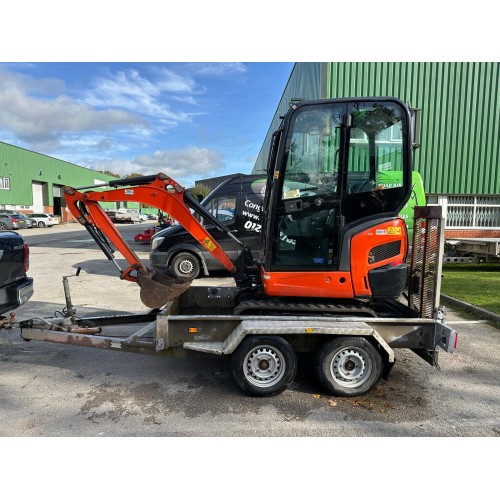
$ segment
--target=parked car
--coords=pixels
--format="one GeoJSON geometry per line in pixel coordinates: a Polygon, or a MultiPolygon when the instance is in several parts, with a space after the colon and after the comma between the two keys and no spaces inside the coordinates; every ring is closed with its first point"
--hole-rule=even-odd
{"type": "Polygon", "coordinates": [[[115,223],[116,221],[116,211],[110,211],[106,210],[106,215],[110,218],[111,222],[115,223]]]}
{"type": "Polygon", "coordinates": [[[27,228],[31,229],[33,226],[33,221],[25,215],[17,211],[4,209],[0,209],[0,216],[7,216],[1,218],[0,229],[22,229],[27,228]],[[9,221],[6,221],[8,217],[9,221]],[[4,228],[2,224],[6,226],[4,228]]]}
{"type": "Polygon", "coordinates": [[[41,213],[32,213],[34,214],[29,214],[29,218],[33,220],[35,225],[39,227],[51,227],[58,223],[58,220],[54,217],[49,214],[41,213]]]}
{"type": "Polygon", "coordinates": [[[138,211],[134,210],[130,210],[125,208],[121,208],[116,211],[115,218],[115,223],[127,223],[142,222],[141,216],[138,211]]]}
{"type": "Polygon", "coordinates": [[[0,230],[9,230],[16,229],[14,226],[13,218],[11,215],[0,213],[0,230]]]}
{"type": "MultiPolygon", "coordinates": [[[[261,217],[261,205],[266,182],[266,178],[261,175],[246,175],[238,174],[225,181],[212,191],[200,204],[208,210],[220,221],[238,238],[257,255],[260,245],[261,217]]],[[[169,228],[155,232],[151,240],[150,262],[153,268],[162,272],[171,272],[178,277],[196,278],[200,275],[208,276],[210,271],[224,270],[220,262],[179,224],[176,223],[169,228]]],[[[206,222],[205,227],[233,261],[241,254],[241,248],[233,239],[211,224],[206,222]]]]}
{"type": "MultiPolygon", "coordinates": [[[[27,276],[27,272],[29,268],[29,248],[20,234],[13,231],[0,231],[0,329],[3,314],[16,308],[28,301],[33,294],[33,279],[27,276]]],[[[4,221],[8,215],[4,214],[0,214],[0,221],[4,221]]],[[[0,222],[0,224],[5,224],[5,222],[0,222]]]]}
{"type": "Polygon", "coordinates": [[[47,214],[54,219],[53,220],[53,221],[55,225],[59,224],[59,217],[51,213],[47,214]]]}

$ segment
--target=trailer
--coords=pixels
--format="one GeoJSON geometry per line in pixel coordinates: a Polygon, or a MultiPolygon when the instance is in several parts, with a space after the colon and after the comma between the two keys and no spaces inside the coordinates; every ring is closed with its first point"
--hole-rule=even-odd
{"type": "Polygon", "coordinates": [[[27,341],[34,340],[144,354],[186,357],[204,355],[231,357],[231,372],[237,385],[246,393],[253,396],[271,396],[283,392],[295,378],[298,354],[313,353],[316,375],[326,391],[337,396],[359,396],[373,389],[381,377],[387,377],[396,360],[396,349],[410,349],[431,365],[439,368],[437,351],[454,352],[458,337],[456,331],[443,323],[444,311],[439,305],[439,296],[442,256],[443,227],[440,207],[416,207],[415,212],[415,232],[407,295],[381,302],[374,308],[364,307],[362,303],[350,306],[350,311],[341,305],[319,300],[315,303],[297,304],[293,309],[302,313],[291,315],[276,314],[272,301],[249,308],[248,302],[242,310],[239,300],[240,290],[236,287],[193,286],[161,308],[153,310],[146,314],[120,315],[78,318],[71,300],[67,278],[63,279],[66,302],[65,315],[51,318],[34,318],[9,325],[21,328],[21,337],[27,341]]]}
{"type": "Polygon", "coordinates": [[[500,261],[500,238],[455,238],[446,240],[445,244],[447,250],[445,254],[445,262],[450,263],[466,263],[486,261],[487,262],[496,262],[500,261]]]}

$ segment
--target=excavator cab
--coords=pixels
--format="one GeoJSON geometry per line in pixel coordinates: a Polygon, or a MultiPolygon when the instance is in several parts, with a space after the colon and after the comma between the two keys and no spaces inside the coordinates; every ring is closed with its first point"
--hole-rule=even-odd
{"type": "Polygon", "coordinates": [[[412,110],[395,98],[359,98],[312,101],[293,105],[274,136],[268,163],[268,178],[263,210],[262,241],[258,262],[261,267],[260,277],[255,271],[254,258],[246,247],[234,263],[199,220],[206,220],[232,238],[241,248],[244,244],[223,224],[192,197],[174,180],[163,173],[130,179],[113,180],[103,185],[64,188],[67,205],[77,220],[84,225],[105,254],[118,268],[121,278],[139,283],[141,290],[141,299],[146,306],[156,308],[177,297],[190,286],[191,281],[164,275],[144,266],[100,206],[101,202],[132,201],[154,206],[177,221],[234,276],[239,289],[269,296],[346,299],[395,297],[405,288],[407,277],[406,257],[408,245],[406,225],[397,215],[410,196],[411,186],[412,110]],[[125,258],[130,266],[122,270],[114,256],[113,245],[125,258]]]}
{"type": "Polygon", "coordinates": [[[387,98],[319,100],[294,104],[284,118],[280,128],[274,135],[268,166],[268,181],[264,206],[264,231],[260,259],[262,266],[262,281],[266,295],[349,298],[398,295],[404,289],[406,276],[405,258],[408,245],[405,224],[396,217],[411,193],[411,112],[400,100],[387,98]],[[385,279],[392,281],[394,286],[385,286],[385,279]],[[383,180],[389,176],[393,182],[389,184],[383,180]]]}

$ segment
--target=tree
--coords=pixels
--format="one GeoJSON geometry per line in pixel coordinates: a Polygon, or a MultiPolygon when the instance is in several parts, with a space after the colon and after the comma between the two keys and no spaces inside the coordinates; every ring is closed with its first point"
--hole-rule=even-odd
{"type": "Polygon", "coordinates": [[[203,199],[211,192],[211,189],[207,186],[203,184],[198,184],[193,187],[188,189],[189,193],[194,196],[194,197],[199,199],[200,195],[202,200],[203,199]]]}
{"type": "Polygon", "coordinates": [[[97,172],[103,173],[103,174],[111,176],[118,178],[122,178],[121,177],[120,175],[110,171],[106,170],[97,170],[97,172]]]}

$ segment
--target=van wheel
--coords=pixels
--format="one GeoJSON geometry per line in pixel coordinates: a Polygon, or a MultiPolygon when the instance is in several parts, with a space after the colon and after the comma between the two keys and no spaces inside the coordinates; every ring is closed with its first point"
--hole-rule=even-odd
{"type": "Polygon", "coordinates": [[[383,367],[383,360],[380,354],[370,341],[361,337],[338,337],[324,344],[317,353],[315,363],[315,369],[319,380],[325,389],[337,396],[359,396],[367,393],[378,383],[383,367]]]}
{"type": "Polygon", "coordinates": [[[179,278],[183,277],[184,278],[194,279],[199,276],[200,270],[200,265],[198,260],[193,254],[185,252],[181,252],[174,257],[171,264],[171,268],[173,273],[175,277],[179,278]]]}
{"type": "Polygon", "coordinates": [[[46,225],[43,221],[39,221],[41,222],[38,222],[38,227],[46,227],[46,225]]]}
{"type": "Polygon", "coordinates": [[[253,396],[274,396],[284,391],[294,380],[297,369],[297,361],[295,353],[290,344],[282,338],[277,336],[262,336],[250,335],[240,344],[231,357],[231,372],[237,385],[247,394],[253,396]]]}

